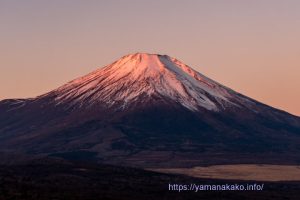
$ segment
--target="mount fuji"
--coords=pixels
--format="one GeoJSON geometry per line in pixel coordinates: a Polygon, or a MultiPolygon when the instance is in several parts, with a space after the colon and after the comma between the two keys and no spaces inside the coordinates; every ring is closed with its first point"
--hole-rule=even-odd
{"type": "Polygon", "coordinates": [[[232,90],[212,80],[176,59],[165,55],[137,53],[125,56],[113,63],[72,81],[54,90],[35,98],[27,99],[8,99],[0,102],[0,151],[17,152],[38,155],[47,155],[67,157],[72,157],[106,163],[144,167],[193,166],[204,164],[246,163],[269,163],[300,164],[300,118],[285,112],[261,103],[232,90]]]}

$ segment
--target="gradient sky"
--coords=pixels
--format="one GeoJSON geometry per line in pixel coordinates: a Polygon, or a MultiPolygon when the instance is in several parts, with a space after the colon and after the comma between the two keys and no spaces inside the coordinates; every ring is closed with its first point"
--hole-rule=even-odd
{"type": "Polygon", "coordinates": [[[24,1],[14,0],[0,0],[0,99],[32,97],[45,93],[61,85],[66,82],[112,62],[125,54],[140,52],[167,54],[178,59],[211,78],[235,90],[270,105],[300,116],[300,1],[296,0],[177,0],[162,0],[158,1],[140,0],[84,0],[80,1],[72,0],[28,0],[24,1]]]}

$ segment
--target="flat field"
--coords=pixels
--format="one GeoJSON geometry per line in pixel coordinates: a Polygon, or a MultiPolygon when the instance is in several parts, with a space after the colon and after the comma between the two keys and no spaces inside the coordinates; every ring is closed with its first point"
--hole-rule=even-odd
{"type": "Polygon", "coordinates": [[[275,165],[253,164],[237,164],[235,165],[217,165],[205,167],[181,168],[154,169],[150,169],[150,170],[159,172],[177,174],[182,174],[194,177],[201,178],[223,179],[238,180],[244,180],[267,181],[300,181],[300,166],[296,165],[275,165]]]}

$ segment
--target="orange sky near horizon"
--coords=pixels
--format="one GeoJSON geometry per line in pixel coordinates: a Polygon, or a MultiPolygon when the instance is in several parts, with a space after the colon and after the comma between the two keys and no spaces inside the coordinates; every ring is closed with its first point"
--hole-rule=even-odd
{"type": "Polygon", "coordinates": [[[47,92],[73,79],[86,74],[93,70],[106,65],[129,53],[141,52],[165,54],[177,58],[203,74],[245,95],[272,106],[300,116],[300,1],[294,0],[258,0],[250,1],[230,0],[226,1],[218,0],[164,0],[155,2],[144,0],[118,0],[104,1],[64,0],[44,1],[39,0],[17,1],[13,0],[9,1],[0,1],[0,99],[33,97],[47,92]]]}

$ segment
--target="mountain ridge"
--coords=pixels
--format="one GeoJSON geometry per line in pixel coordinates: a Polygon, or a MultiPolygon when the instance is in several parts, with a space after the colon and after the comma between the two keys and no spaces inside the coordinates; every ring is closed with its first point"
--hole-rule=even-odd
{"type": "Polygon", "coordinates": [[[190,68],[179,61],[168,56],[164,56],[153,54],[135,54],[130,54],[107,66],[99,69],[87,75],[72,81],[54,91],[56,93],[64,92],[66,89],[67,94],[58,95],[56,99],[58,101],[68,99],[68,95],[73,92],[69,91],[76,87],[75,92],[80,93],[78,94],[73,93],[73,96],[79,95],[83,95],[80,97],[86,97],[81,93],[88,93],[87,95],[99,97],[105,99],[105,103],[113,104],[117,101],[129,102],[133,101],[141,95],[149,96],[153,95],[164,96],[172,99],[178,101],[188,108],[196,110],[199,105],[212,110],[217,108],[205,95],[199,96],[196,91],[189,90],[196,85],[204,92],[213,93],[214,89],[208,87],[218,87],[223,90],[218,91],[219,93],[215,94],[219,99],[226,101],[226,96],[226,92],[221,86],[190,68]],[[105,97],[114,98],[113,102],[105,97]],[[94,94],[88,94],[92,92],[87,90],[93,90],[94,94]],[[117,94],[110,94],[113,90],[117,94]],[[202,85],[198,84],[201,80],[202,85]],[[109,91],[105,91],[107,87],[109,91]],[[99,94],[103,91],[103,95],[99,94]],[[225,93],[225,94],[219,94],[221,92],[225,93]],[[197,83],[195,79],[199,82],[197,83]]]}

